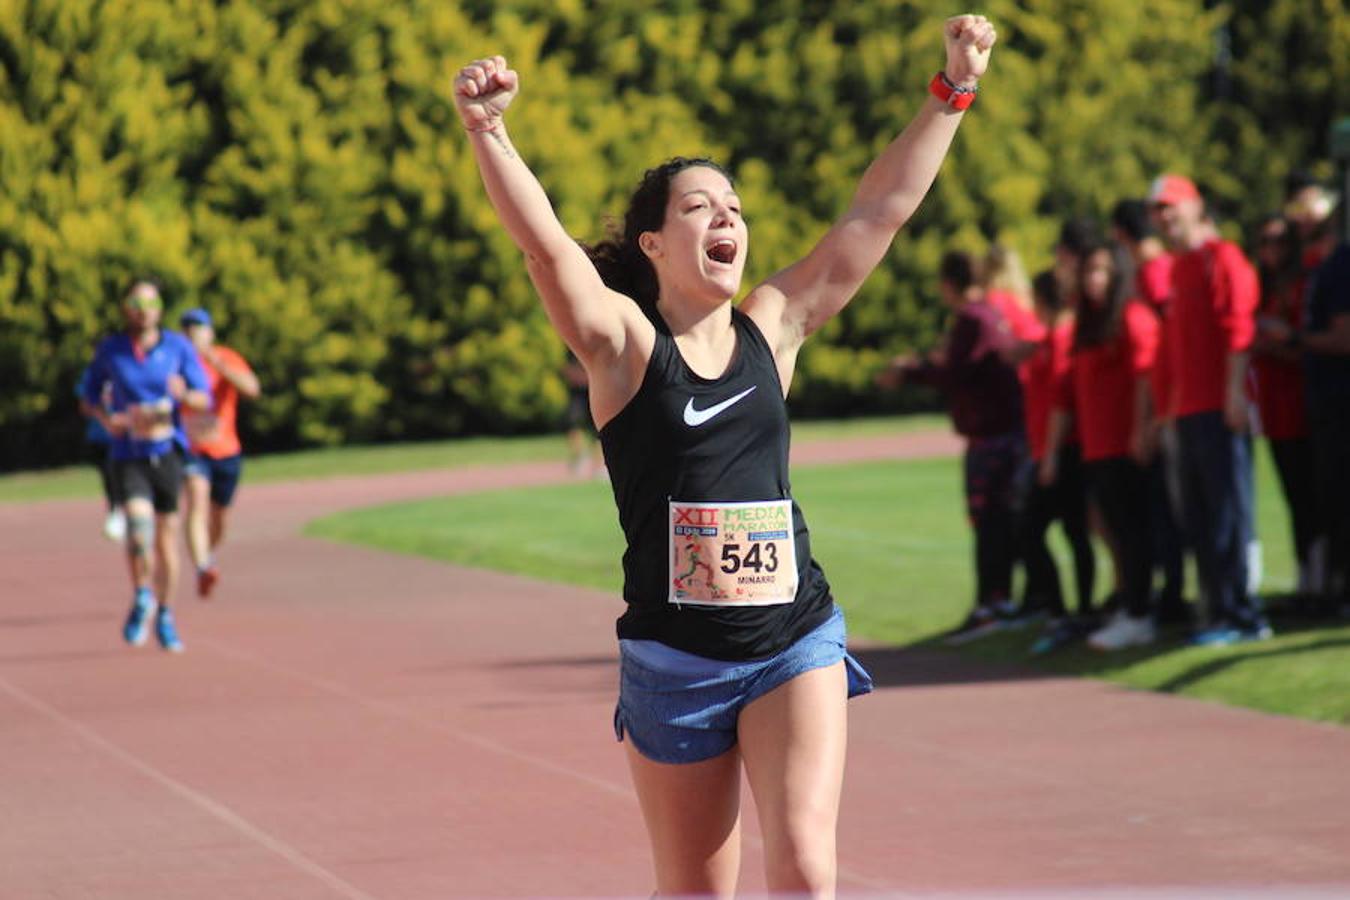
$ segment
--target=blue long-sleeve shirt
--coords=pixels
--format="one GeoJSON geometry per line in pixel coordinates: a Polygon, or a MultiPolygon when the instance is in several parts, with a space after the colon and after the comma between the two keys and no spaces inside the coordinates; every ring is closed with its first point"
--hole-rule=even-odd
{"type": "Polygon", "coordinates": [[[161,328],[159,342],[148,350],[142,351],[127,333],[115,334],[101,341],[87,371],[82,397],[92,407],[104,403],[103,386],[105,382],[111,384],[109,412],[122,413],[137,407],[168,403],[173,409],[173,432],[171,437],[155,440],[138,439],[129,432],[112,438],[112,458],[118,460],[149,458],[166,454],[176,446],[187,449],[188,444],[175,403],[171,397],[168,386],[171,376],[181,375],[189,390],[209,392],[208,382],[195,349],[187,338],[178,332],[161,328]]]}
{"type": "MultiPolygon", "coordinates": [[[[112,442],[112,436],[97,417],[91,415],[86,417],[85,439],[88,443],[102,447],[108,447],[112,442]]],[[[87,393],[97,393],[101,399],[97,405],[102,406],[102,399],[103,385],[91,389],[89,385],[90,371],[86,366],[74,393],[78,399],[84,399],[87,393]]]]}

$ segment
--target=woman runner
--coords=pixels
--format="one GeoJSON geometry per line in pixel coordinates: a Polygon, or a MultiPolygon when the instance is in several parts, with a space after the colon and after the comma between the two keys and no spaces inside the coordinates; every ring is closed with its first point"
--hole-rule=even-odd
{"type": "Polygon", "coordinates": [[[850,208],[803,259],[757,286],[734,308],[748,251],[748,229],[728,174],[708,160],[674,159],[648,172],[630,202],[622,233],[585,253],[561,226],[541,186],[508,138],[504,114],[519,90],[518,76],[500,56],[477,60],[459,71],[453,93],[490,200],[519,248],[552,323],[589,374],[591,412],[599,430],[627,547],[624,557],[626,611],[619,621],[621,680],[616,720],[649,833],[658,894],[732,896],[740,864],[740,774],[743,766],[759,810],[769,890],[830,898],[836,881],[835,835],[846,743],[845,697],[871,689],[866,674],[845,654],[843,620],[811,555],[806,525],[789,491],[786,397],[802,341],[846,305],[927,193],[988,63],[996,32],[985,18],[965,14],[943,24],[948,65],[930,84],[933,97],[865,173],[850,208]],[[719,577],[676,587],[672,574],[688,570],[687,543],[696,543],[719,577]]]}

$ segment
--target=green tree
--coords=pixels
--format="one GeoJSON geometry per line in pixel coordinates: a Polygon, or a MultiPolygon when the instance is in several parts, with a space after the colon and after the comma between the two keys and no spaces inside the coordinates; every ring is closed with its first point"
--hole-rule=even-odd
{"type": "Polygon", "coordinates": [[[1252,222],[1278,207],[1283,200],[1283,178],[1300,168],[1329,181],[1335,180],[1332,163],[1328,158],[1327,137],[1333,121],[1350,114],[1350,92],[1344,87],[1350,80],[1350,12],[1344,0],[1257,0],[1236,5],[1220,36],[1223,51],[1207,87],[1219,111],[1213,144],[1215,164],[1211,174],[1224,197],[1229,211],[1242,222],[1252,222]]]}
{"type": "MultiPolygon", "coordinates": [[[[524,94],[512,113],[512,135],[576,238],[598,239],[646,168],[674,154],[714,156],[732,169],[753,223],[747,284],[800,257],[843,209],[863,169],[926,100],[925,84],[942,62],[939,13],[914,0],[839,5],[818,0],[672,0],[645,7],[618,0],[244,0],[0,0],[0,384],[0,468],[64,461],[79,454],[73,386],[99,335],[119,326],[116,298],[132,275],[156,274],[165,284],[171,312],[203,304],[219,319],[221,336],[253,361],[268,392],[245,413],[246,439],[253,449],[553,427],[566,397],[558,372],[564,356],[512,246],[490,209],[448,96],[452,75],[467,59],[502,51],[522,73],[524,94]]],[[[1033,270],[1046,263],[1059,222],[1069,214],[1103,215],[1118,198],[1141,195],[1160,170],[1189,172],[1241,220],[1271,207],[1294,166],[1326,174],[1325,123],[1345,113],[1350,21],[1342,0],[1268,0],[1220,7],[1200,0],[991,0],[987,10],[1002,34],[991,73],[933,192],[853,304],[806,347],[792,395],[798,412],[841,415],[903,402],[870,389],[873,366],[886,355],[931,342],[941,324],[933,273],[947,246],[979,251],[995,239],[1019,249],[1033,270]]]]}

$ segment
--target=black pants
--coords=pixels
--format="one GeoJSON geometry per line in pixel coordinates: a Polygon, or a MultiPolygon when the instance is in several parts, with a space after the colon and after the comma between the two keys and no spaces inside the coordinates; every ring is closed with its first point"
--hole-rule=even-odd
{"type": "Polygon", "coordinates": [[[1180,608],[1184,602],[1184,558],[1185,536],[1174,512],[1168,489],[1165,464],[1160,457],[1147,467],[1146,475],[1148,483],[1150,510],[1151,551],[1153,574],[1161,574],[1163,578],[1162,601],[1165,607],[1180,608]]]}
{"type": "Polygon", "coordinates": [[[1116,543],[1121,565],[1120,577],[1123,607],[1132,617],[1143,617],[1151,614],[1150,590],[1152,558],[1149,528],[1151,509],[1148,472],[1130,458],[1123,456],[1085,462],[1090,489],[1108,528],[1116,543]]]}
{"type": "Polygon", "coordinates": [[[1027,607],[1044,606],[1053,615],[1063,615],[1066,611],[1058,568],[1046,542],[1047,532],[1053,522],[1058,521],[1072,552],[1077,595],[1077,609],[1080,614],[1091,613],[1095,576],[1095,557],[1088,526],[1086,488],[1079,448],[1073,444],[1060,448],[1056,469],[1057,480],[1049,486],[1039,484],[1032,473],[1031,485],[1020,529],[1020,544],[1026,572],[1024,603],[1027,607]]]}
{"type": "Polygon", "coordinates": [[[979,606],[1007,602],[1011,595],[1012,570],[1017,552],[1016,529],[1020,503],[1021,474],[1027,457],[1024,435],[1020,432],[984,438],[972,438],[968,444],[964,461],[965,490],[968,516],[975,533],[976,602],[979,606]]]}
{"type": "Polygon", "coordinates": [[[1327,568],[1331,584],[1341,583],[1340,596],[1329,598],[1334,603],[1350,603],[1350,417],[1350,402],[1343,409],[1323,410],[1310,421],[1314,453],[1316,494],[1321,518],[1327,539],[1327,568]]]}
{"type": "Polygon", "coordinates": [[[1310,548],[1323,531],[1319,521],[1318,496],[1313,442],[1307,438],[1269,440],[1269,446],[1285,499],[1289,513],[1296,557],[1301,566],[1307,563],[1310,548]]]}
{"type": "Polygon", "coordinates": [[[1221,411],[1213,410],[1184,415],[1176,421],[1180,459],[1179,473],[1183,505],[1183,522],[1193,551],[1210,625],[1251,629],[1264,625],[1264,615],[1258,599],[1248,591],[1247,547],[1254,534],[1253,517],[1254,505],[1250,436],[1229,430],[1221,411]]]}

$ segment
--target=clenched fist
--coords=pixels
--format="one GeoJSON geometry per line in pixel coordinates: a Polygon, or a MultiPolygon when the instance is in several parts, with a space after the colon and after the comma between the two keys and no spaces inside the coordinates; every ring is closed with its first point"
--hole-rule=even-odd
{"type": "Polygon", "coordinates": [[[994,27],[985,16],[967,14],[949,18],[944,25],[944,35],[947,57],[945,73],[950,81],[960,87],[972,87],[985,72],[988,66],[991,49],[997,38],[994,27]]]}
{"type": "Polygon", "coordinates": [[[462,68],[454,81],[454,99],[464,127],[472,131],[485,131],[495,127],[520,88],[518,73],[508,67],[505,58],[499,55],[477,60],[462,68]]]}

